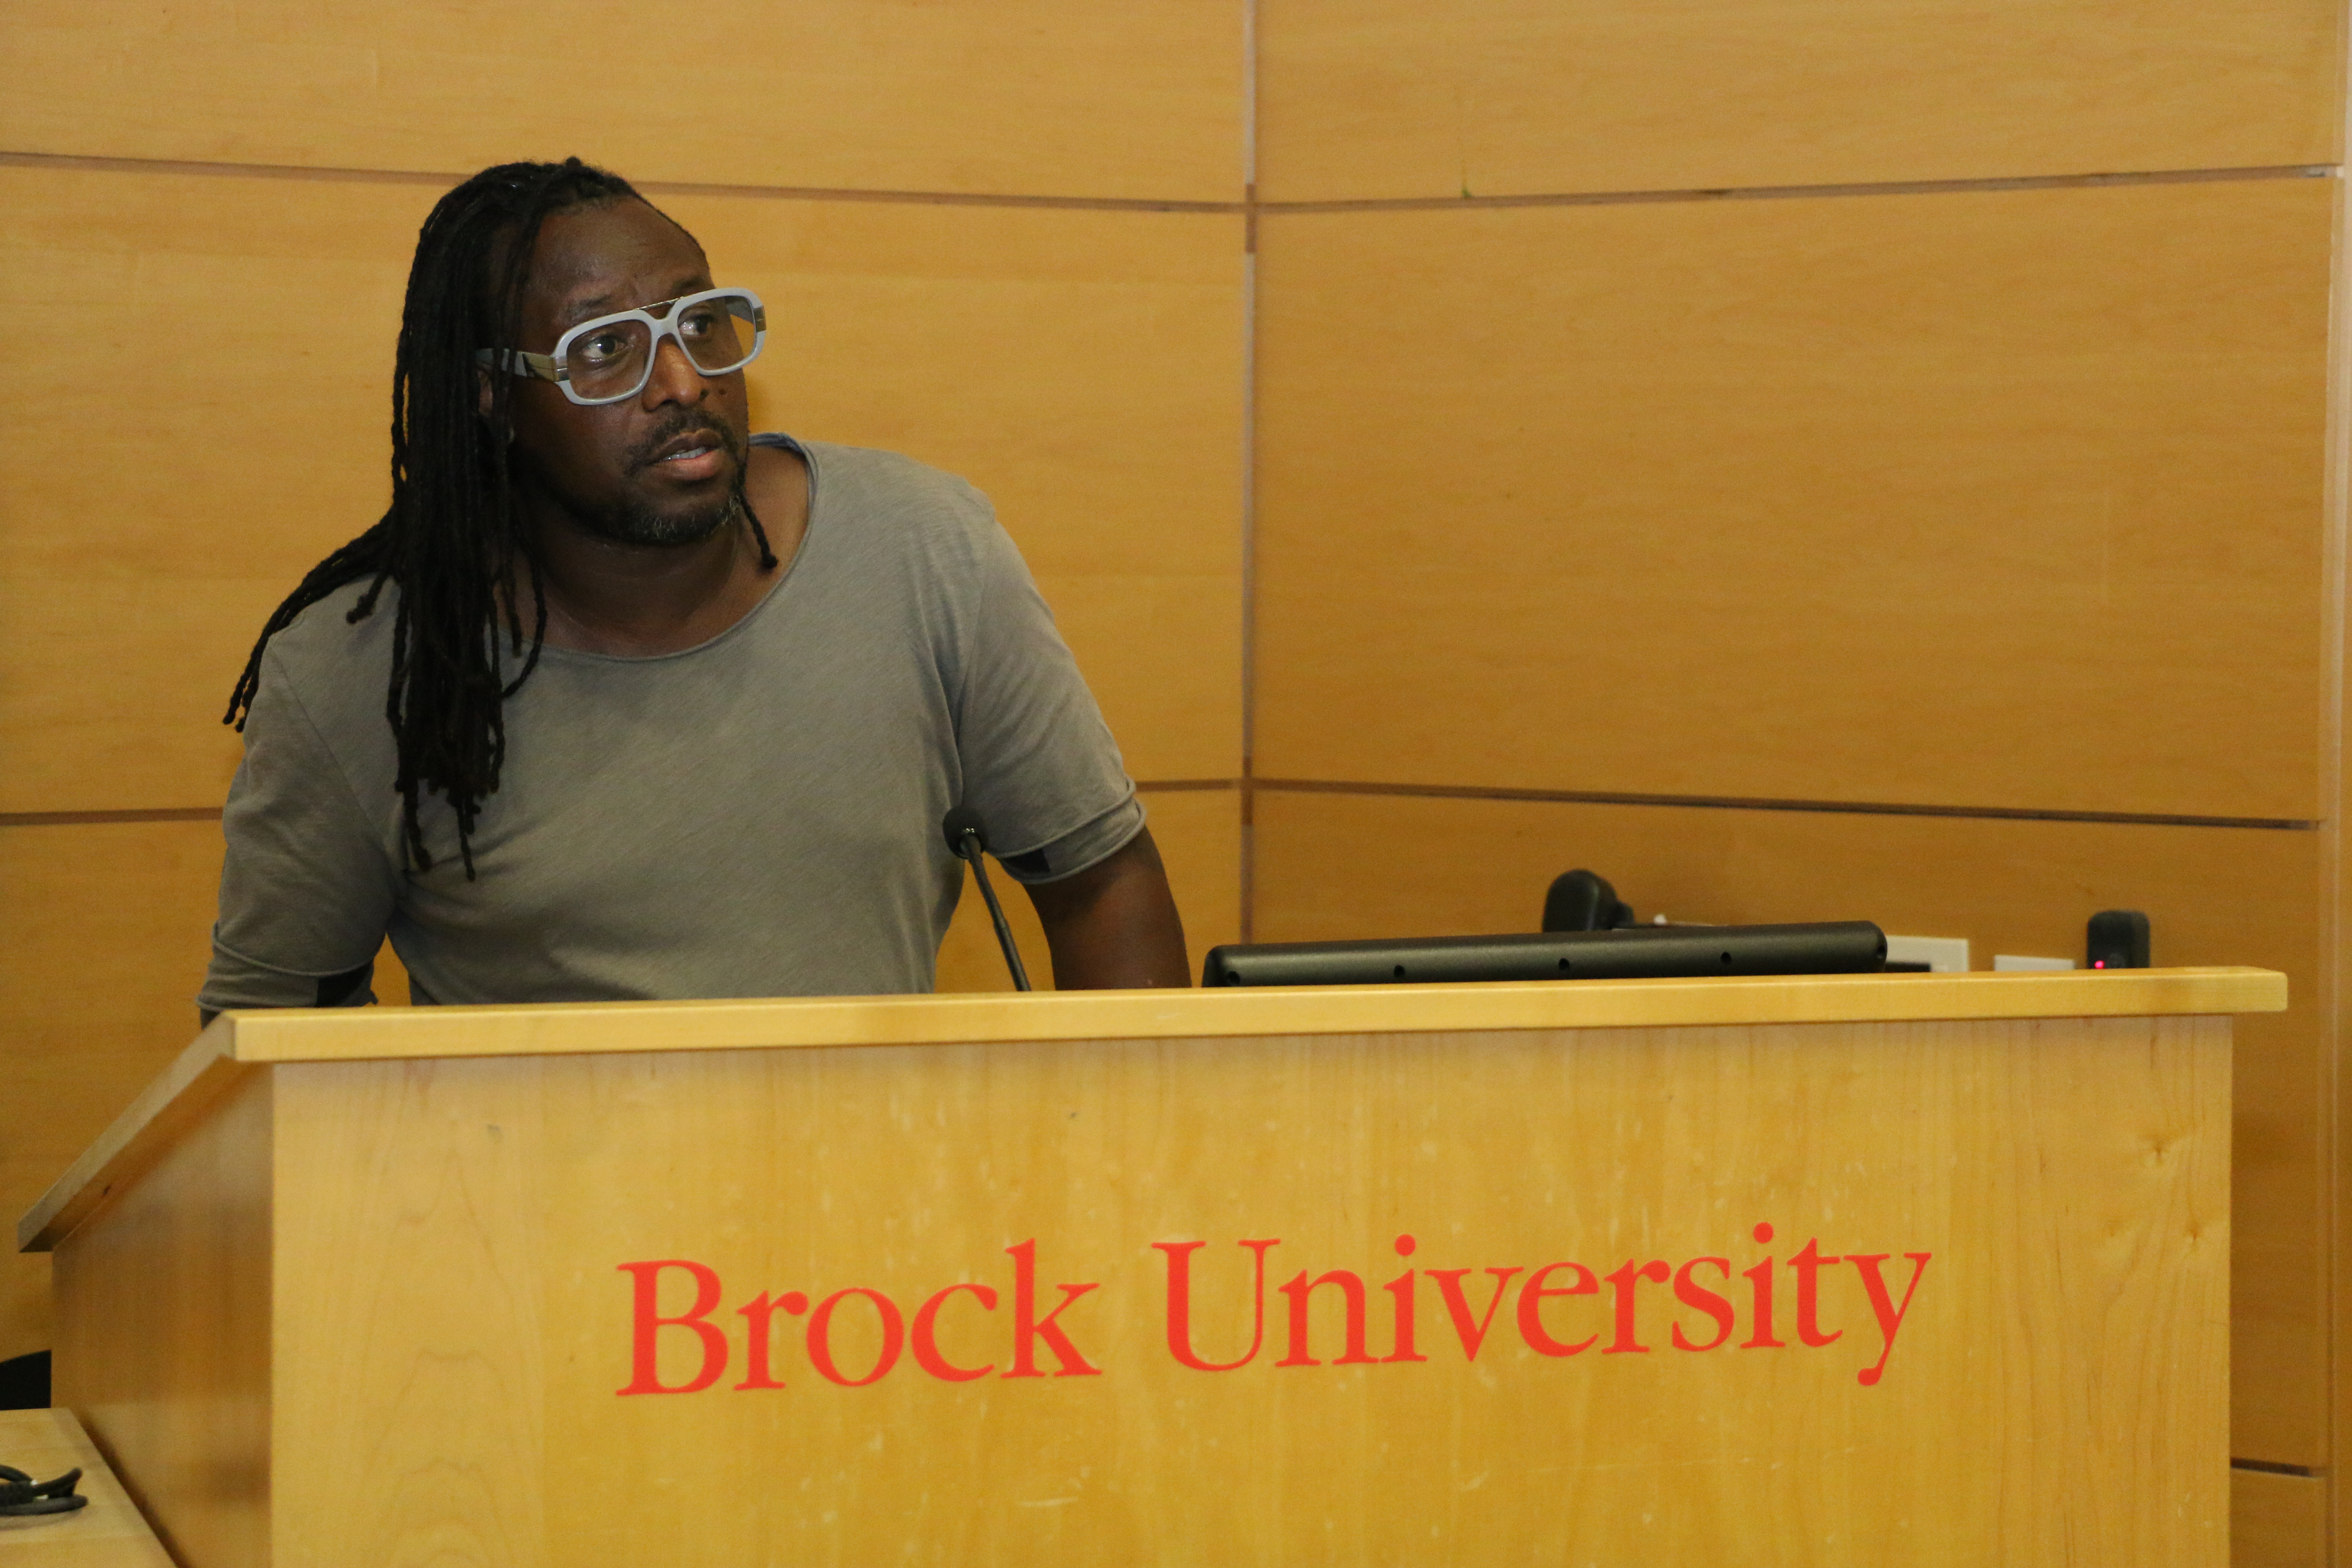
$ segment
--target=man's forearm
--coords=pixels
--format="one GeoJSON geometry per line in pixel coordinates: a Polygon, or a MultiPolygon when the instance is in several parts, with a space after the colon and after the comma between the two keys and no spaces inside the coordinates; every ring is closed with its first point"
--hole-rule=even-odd
{"type": "Polygon", "coordinates": [[[1181,921],[1155,845],[1147,828],[1114,855],[1074,877],[1028,889],[1047,936],[1057,990],[1189,986],[1191,973],[1181,921]]]}

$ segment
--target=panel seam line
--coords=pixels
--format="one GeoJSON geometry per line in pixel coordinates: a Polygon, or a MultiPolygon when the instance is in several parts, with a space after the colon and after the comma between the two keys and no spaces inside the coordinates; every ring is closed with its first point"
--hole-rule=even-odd
{"type": "Polygon", "coordinates": [[[2264,817],[1930,804],[1451,785],[1255,777],[1250,786],[1260,793],[1322,794],[1716,809],[1734,809],[1868,816],[1897,816],[2311,832],[2322,825],[2316,820],[2264,817]]]}
{"type": "Polygon", "coordinates": [[[2335,164],[2291,164],[2207,169],[2137,171],[1916,181],[1680,188],[1483,195],[1308,200],[1261,199],[1256,205],[1260,213],[1294,215],[1356,212],[1452,210],[1931,195],[2326,178],[2337,172],[2335,164]]]}

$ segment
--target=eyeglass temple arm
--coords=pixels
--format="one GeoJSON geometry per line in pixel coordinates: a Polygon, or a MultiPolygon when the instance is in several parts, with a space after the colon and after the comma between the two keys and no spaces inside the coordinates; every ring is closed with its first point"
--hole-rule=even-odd
{"type": "Polygon", "coordinates": [[[519,350],[485,348],[477,351],[476,358],[478,363],[513,374],[561,383],[567,378],[551,356],[519,350]]]}

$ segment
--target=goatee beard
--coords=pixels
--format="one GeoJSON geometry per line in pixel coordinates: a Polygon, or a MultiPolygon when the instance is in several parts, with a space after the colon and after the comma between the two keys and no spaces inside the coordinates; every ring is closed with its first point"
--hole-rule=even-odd
{"type": "Polygon", "coordinates": [[[705,416],[681,415],[647,435],[629,458],[627,470],[635,474],[653,467],[662,447],[682,434],[706,434],[731,457],[736,467],[733,482],[725,493],[685,510],[658,511],[642,501],[625,500],[604,506],[588,505],[541,473],[539,479],[583,531],[599,539],[625,545],[672,548],[699,544],[749,512],[744,486],[748,477],[747,447],[732,431],[705,416]]]}
{"type": "Polygon", "coordinates": [[[586,533],[614,542],[635,546],[676,547],[700,543],[744,514],[746,502],[740,469],[737,481],[724,496],[689,511],[661,513],[640,505],[595,512],[575,511],[575,520],[586,533]]]}

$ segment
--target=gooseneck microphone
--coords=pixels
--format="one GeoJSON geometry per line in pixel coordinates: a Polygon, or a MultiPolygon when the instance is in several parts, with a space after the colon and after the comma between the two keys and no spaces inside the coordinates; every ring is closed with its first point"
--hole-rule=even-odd
{"type": "Polygon", "coordinates": [[[942,831],[951,853],[971,864],[988,909],[1002,950],[1016,990],[1025,993],[1033,989],[1013,938],[986,872],[982,856],[989,848],[984,826],[978,813],[961,805],[950,810],[942,819],[942,831]]]}

